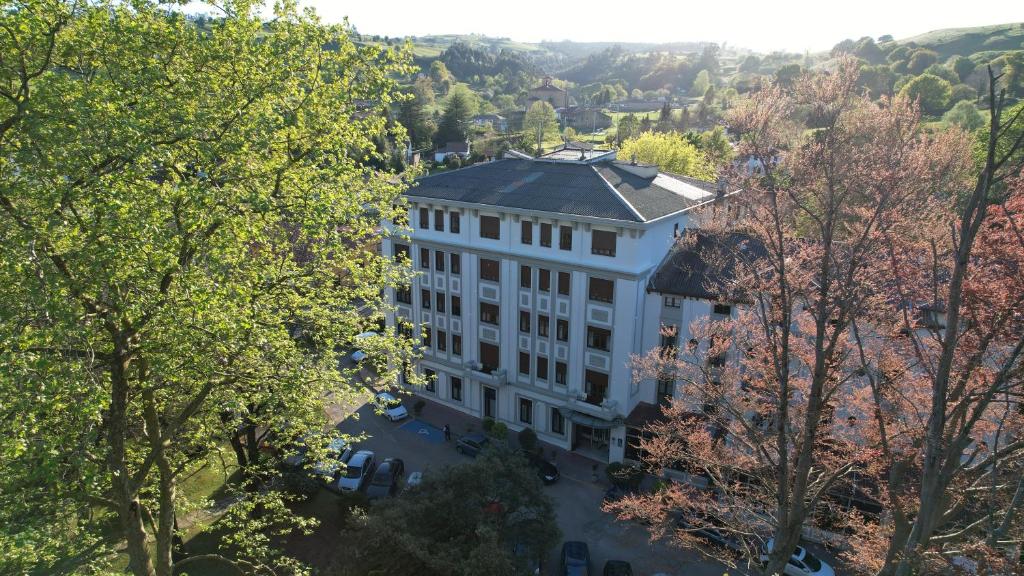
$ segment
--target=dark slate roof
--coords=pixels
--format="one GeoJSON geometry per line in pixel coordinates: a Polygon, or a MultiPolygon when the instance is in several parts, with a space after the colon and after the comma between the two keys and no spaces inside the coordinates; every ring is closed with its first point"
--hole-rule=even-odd
{"type": "Polygon", "coordinates": [[[476,164],[462,169],[437,173],[417,180],[417,184],[405,194],[409,196],[564,214],[636,222],[644,222],[681,211],[698,203],[691,198],[674,192],[657,184],[656,180],[664,184],[666,176],[647,178],[634,175],[610,162],[583,163],[538,161],[516,158],[506,159],[476,164]]]}
{"type": "Polygon", "coordinates": [[[766,257],[765,247],[757,240],[746,234],[734,232],[717,233],[691,229],[673,248],[649,282],[648,290],[652,292],[709,300],[738,301],[735,284],[737,265],[742,262],[750,262],[766,257]]]}

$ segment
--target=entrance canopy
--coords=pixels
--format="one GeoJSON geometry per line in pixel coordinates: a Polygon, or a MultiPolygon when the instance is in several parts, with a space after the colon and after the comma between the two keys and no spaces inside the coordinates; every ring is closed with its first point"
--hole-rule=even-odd
{"type": "Polygon", "coordinates": [[[624,421],[621,417],[617,416],[611,420],[605,420],[564,407],[559,407],[558,409],[562,416],[575,424],[587,426],[596,429],[613,429],[623,425],[624,421]]]}

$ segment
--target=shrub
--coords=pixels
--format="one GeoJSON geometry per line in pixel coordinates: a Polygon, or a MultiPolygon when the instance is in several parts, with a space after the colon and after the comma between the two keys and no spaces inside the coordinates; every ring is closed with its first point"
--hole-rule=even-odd
{"type": "Polygon", "coordinates": [[[492,436],[495,440],[504,441],[507,439],[508,432],[508,428],[504,423],[500,422],[494,422],[489,432],[490,436],[492,436]]]}
{"type": "Polygon", "coordinates": [[[281,479],[282,487],[285,492],[301,498],[309,498],[315,495],[319,490],[319,483],[308,474],[302,471],[290,471],[282,474],[281,479]]]}
{"type": "Polygon", "coordinates": [[[607,477],[612,484],[620,488],[628,490],[636,490],[639,486],[643,478],[643,472],[639,468],[618,462],[613,462],[608,465],[605,470],[607,477]]]}
{"type": "Polygon", "coordinates": [[[418,418],[421,414],[425,406],[425,400],[419,399],[414,403],[413,408],[414,415],[418,418]]]}
{"type": "Polygon", "coordinates": [[[490,434],[493,427],[495,423],[494,419],[489,417],[484,418],[482,423],[482,427],[485,433],[490,434]]]}
{"type": "Polygon", "coordinates": [[[537,445],[537,435],[530,427],[526,427],[518,433],[518,441],[520,446],[523,450],[531,453],[536,451],[537,445]]]}

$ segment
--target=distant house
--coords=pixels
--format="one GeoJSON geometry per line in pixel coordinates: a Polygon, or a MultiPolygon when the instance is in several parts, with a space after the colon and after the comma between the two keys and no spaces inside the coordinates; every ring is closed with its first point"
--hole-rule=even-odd
{"type": "Polygon", "coordinates": [[[664,98],[650,100],[642,100],[632,99],[615,102],[608,106],[612,111],[621,112],[644,112],[659,111],[665,102],[664,98]]]}
{"type": "Polygon", "coordinates": [[[541,85],[528,90],[527,109],[536,101],[545,101],[552,105],[554,109],[563,108],[567,108],[569,104],[568,92],[565,90],[556,86],[552,83],[553,79],[549,76],[545,76],[542,81],[541,85]]]}
{"type": "Polygon", "coordinates": [[[434,153],[434,161],[437,163],[443,163],[448,156],[454,155],[459,157],[464,160],[470,156],[470,142],[448,142],[444,147],[436,149],[434,153]]]}
{"type": "Polygon", "coordinates": [[[481,114],[471,117],[470,122],[475,126],[483,126],[490,125],[495,130],[502,132],[508,132],[508,122],[506,118],[498,114],[481,114]]]}
{"type": "Polygon", "coordinates": [[[592,107],[571,106],[567,109],[559,109],[559,119],[564,118],[565,126],[574,128],[578,132],[589,132],[607,129],[612,126],[613,120],[611,116],[605,113],[600,108],[592,107]]]}

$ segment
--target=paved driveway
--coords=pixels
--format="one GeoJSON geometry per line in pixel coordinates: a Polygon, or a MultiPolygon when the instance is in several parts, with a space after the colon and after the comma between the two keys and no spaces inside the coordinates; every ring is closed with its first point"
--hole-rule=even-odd
{"type": "MultiPolygon", "coordinates": [[[[732,575],[745,573],[702,558],[696,553],[672,548],[660,542],[650,542],[646,531],[639,525],[619,522],[599,509],[606,485],[592,481],[589,462],[573,454],[561,452],[556,458],[562,477],[558,482],[545,488],[554,499],[558,521],[564,540],[580,540],[588,543],[596,575],[600,573],[606,559],[629,560],[638,576],[645,576],[661,572],[673,576],[720,576],[727,572],[732,575]]],[[[453,442],[445,442],[439,430],[446,424],[451,426],[453,439],[477,424],[473,419],[430,402],[419,417],[393,423],[375,414],[370,404],[358,407],[338,424],[338,430],[350,434],[366,433],[369,437],[358,443],[358,448],[374,450],[378,461],[390,457],[402,458],[405,463],[406,473],[465,462],[467,458],[456,453],[453,442]]],[[[557,574],[561,544],[557,542],[545,566],[545,574],[557,574]]]]}

